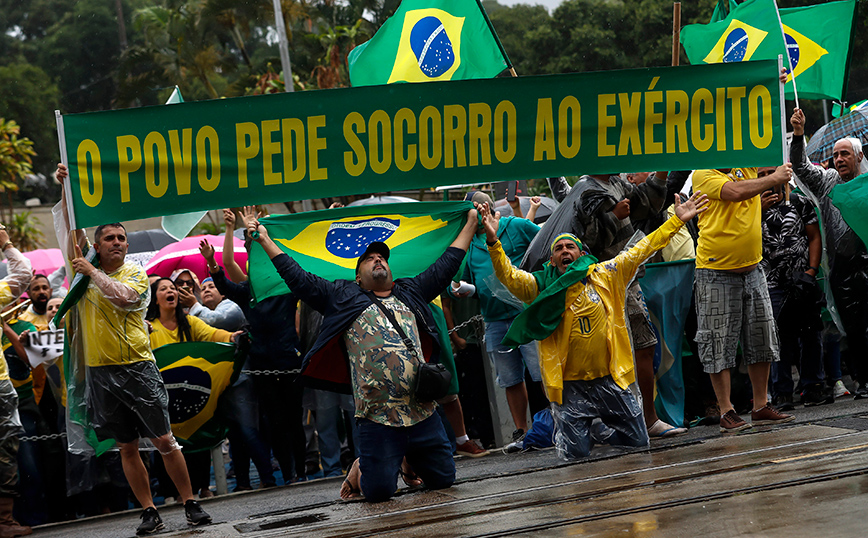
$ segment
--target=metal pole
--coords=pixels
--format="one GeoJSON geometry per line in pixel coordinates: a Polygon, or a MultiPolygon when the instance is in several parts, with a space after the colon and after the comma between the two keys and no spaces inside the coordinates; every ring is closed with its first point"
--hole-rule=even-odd
{"type": "Polygon", "coordinates": [[[824,125],[829,123],[830,122],[829,111],[829,105],[828,100],[825,99],[821,102],[823,103],[822,105],[824,117],[824,125]]]}
{"type": "Polygon", "coordinates": [[[279,42],[278,41],[282,68],[284,76],[285,91],[290,92],[294,92],[294,85],[292,75],[285,24],[283,17],[281,4],[280,0],[273,0],[273,4],[275,13],[275,19],[279,42]]]}

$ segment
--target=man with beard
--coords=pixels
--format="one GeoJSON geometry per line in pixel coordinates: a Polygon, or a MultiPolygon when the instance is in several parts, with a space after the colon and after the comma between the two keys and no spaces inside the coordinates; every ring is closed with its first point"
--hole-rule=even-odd
{"type": "Polygon", "coordinates": [[[18,318],[31,323],[39,330],[47,330],[49,321],[47,313],[47,305],[52,296],[52,289],[47,276],[40,274],[35,274],[32,279],[28,291],[28,295],[32,304],[18,318]]]}
{"type": "Polygon", "coordinates": [[[340,493],[345,498],[361,492],[371,502],[385,501],[394,494],[403,459],[429,489],[450,487],[456,478],[451,446],[441,420],[435,414],[435,402],[419,402],[413,389],[421,362],[439,356],[439,342],[431,312],[427,306],[448,286],[459,267],[478,225],[476,210],[469,210],[463,230],[437,261],[416,277],[393,280],[388,262],[390,250],[384,242],[371,242],[357,261],[355,281],[345,280],[328,281],[304,270],[269,238],[265,227],[255,218],[253,208],[244,208],[249,235],[260,244],[289,288],[303,301],[324,315],[320,334],[305,358],[302,374],[309,386],[338,391],[352,390],[355,398],[360,457],[353,466],[340,493]]]}

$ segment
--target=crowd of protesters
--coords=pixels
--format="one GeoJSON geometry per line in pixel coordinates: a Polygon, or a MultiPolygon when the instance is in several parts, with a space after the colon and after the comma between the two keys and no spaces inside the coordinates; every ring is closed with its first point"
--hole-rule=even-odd
{"type": "MultiPolygon", "coordinates": [[[[393,496],[399,478],[408,486],[449,487],[455,480],[454,457],[486,457],[495,442],[483,362],[490,360],[515,430],[503,451],[521,453],[538,412],[552,413],[552,443],[564,460],[584,459],[595,444],[646,448],[650,439],[684,434],[690,424],[669,424],[657,416],[653,403],[655,334],[637,277],[646,262],[696,259],[694,295],[685,331],[694,355],[685,366],[686,416],[730,434],[756,425],[789,423],[794,406],[829,404],[853,391],[856,399],[868,397],[868,250],[825,196],[834,185],[851,180],[867,167],[858,139],[841,139],[827,168],[808,163],[803,146],[804,115],[796,109],[790,164],[764,169],[749,168],[584,176],[572,187],[561,178],[548,180],[554,196],[574,212],[566,229],[545,229],[545,267],[532,273],[517,268],[542,230],[512,201],[514,216],[499,216],[489,195],[474,190],[466,196],[474,204],[455,242],[427,269],[414,278],[392,279],[387,245],[373,241],[357,260],[355,280],[328,281],[304,270],[271,240],[255,209],[223,210],[227,239],[218,265],[214,246],[204,239],[199,246],[208,274],[182,270],[165,279],[125,260],[127,235],[121,222],[98,227],[91,245],[83,231],[72,231],[71,271],[91,279],[71,325],[86,361],[89,402],[98,439],[115,439],[120,450],[92,458],[68,452],[63,439],[66,391],[62,361],[31,367],[26,349],[30,332],[47,330],[65,292],[57,275],[34,275],[0,224],[0,241],[10,272],[0,283],[5,360],[0,365],[0,537],[28,534],[30,526],[137,506],[142,509],[141,535],[164,528],[156,500],[182,502],[190,525],[206,524],[212,519],[195,500],[211,496],[211,452],[184,453],[170,430],[167,393],[151,350],[174,342],[225,342],[248,346],[242,373],[222,395],[219,412],[228,425],[227,444],[236,491],[252,490],[251,462],[263,488],[321,477],[346,476],[339,495],[377,501],[393,496]],[[291,292],[254,302],[247,274],[235,261],[231,239],[237,228],[244,229],[245,249],[258,242],[291,292]],[[415,391],[416,372],[427,362],[443,363],[452,376],[447,390],[428,400],[415,391]],[[818,276],[828,280],[846,337],[839,336],[834,320],[823,318],[825,298],[818,276]],[[822,219],[829,265],[822,275],[822,219]],[[149,439],[155,451],[140,451],[140,439],[149,439]],[[854,383],[845,386],[841,358],[854,383]],[[451,281],[465,261],[461,283],[451,281]],[[746,365],[747,377],[737,374],[739,361],[746,365]],[[99,262],[84,256],[92,246],[99,262]],[[692,193],[681,194],[692,176],[692,193]],[[802,193],[789,192],[794,178],[802,193]],[[15,301],[26,291],[29,303],[15,301]]],[[[60,164],[56,177],[65,182],[67,170],[60,164]]]]}

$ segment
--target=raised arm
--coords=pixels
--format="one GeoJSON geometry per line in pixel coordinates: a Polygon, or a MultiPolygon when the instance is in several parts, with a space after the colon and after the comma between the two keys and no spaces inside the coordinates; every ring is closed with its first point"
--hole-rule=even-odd
{"type": "MultiPolygon", "coordinates": [[[[56,170],[55,175],[56,180],[62,185],[61,194],[61,203],[62,213],[65,225],[68,227],[70,221],[68,209],[68,202],[66,196],[66,182],[68,179],[68,170],[65,164],[59,163],[56,170]]],[[[67,253],[73,253],[73,245],[78,245],[81,250],[85,251],[88,249],[87,240],[87,236],[83,230],[78,229],[74,230],[66,230],[73,233],[66,238],[71,243],[66,247],[67,253]]]]}
{"type": "Polygon", "coordinates": [[[804,187],[816,197],[821,198],[827,195],[836,184],[837,172],[833,170],[826,170],[819,166],[814,165],[809,161],[805,148],[804,134],[805,118],[802,109],[795,109],[790,120],[793,130],[793,138],[790,145],[790,160],[795,174],[804,187]]]}
{"type": "Polygon", "coordinates": [[[228,278],[234,282],[242,282],[248,279],[242,269],[235,260],[234,253],[234,234],[236,218],[234,212],[230,209],[224,209],[223,214],[226,227],[223,244],[222,259],[228,278]]]}
{"type": "Polygon", "coordinates": [[[487,203],[477,207],[478,212],[483,215],[482,222],[486,236],[486,241],[496,277],[501,281],[508,290],[520,300],[528,304],[536,298],[539,292],[536,280],[531,274],[514,267],[504,251],[497,235],[499,220],[498,215],[492,215],[487,203]]]}
{"type": "Polygon", "coordinates": [[[0,306],[4,306],[19,297],[28,287],[31,281],[31,262],[26,258],[15,248],[10,240],[6,228],[0,225],[0,247],[8,261],[8,272],[7,276],[0,280],[2,291],[8,286],[8,296],[4,293],[0,293],[0,306]]]}
{"type": "Polygon", "coordinates": [[[470,209],[467,214],[467,221],[457,237],[446,251],[427,269],[410,280],[418,287],[419,292],[426,302],[430,302],[440,295],[443,290],[450,286],[451,279],[456,276],[472,239],[478,227],[477,209],[470,209]]]}
{"type": "Polygon", "coordinates": [[[287,285],[298,298],[306,302],[315,309],[321,312],[337,288],[334,283],[306,271],[294,260],[280,249],[270,238],[265,227],[261,225],[255,215],[255,207],[244,207],[243,212],[249,236],[262,247],[287,285]]]}

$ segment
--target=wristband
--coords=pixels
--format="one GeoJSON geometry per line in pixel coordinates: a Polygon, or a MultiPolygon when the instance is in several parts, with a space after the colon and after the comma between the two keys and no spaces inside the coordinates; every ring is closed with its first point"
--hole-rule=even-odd
{"type": "Polygon", "coordinates": [[[487,240],[486,239],[486,244],[490,247],[491,247],[495,246],[498,242],[500,240],[496,239],[494,242],[490,242],[487,240]]]}
{"type": "Polygon", "coordinates": [[[7,240],[0,248],[1,249],[4,251],[9,247],[12,246],[14,246],[13,242],[11,240],[7,240]]]}
{"type": "Polygon", "coordinates": [[[809,269],[811,269],[815,271],[815,272],[819,272],[819,267],[809,266],[808,270],[809,269]]]}

